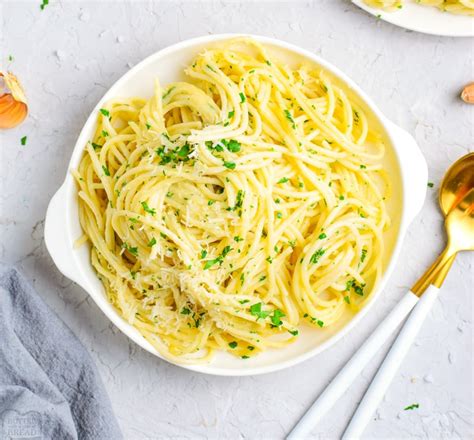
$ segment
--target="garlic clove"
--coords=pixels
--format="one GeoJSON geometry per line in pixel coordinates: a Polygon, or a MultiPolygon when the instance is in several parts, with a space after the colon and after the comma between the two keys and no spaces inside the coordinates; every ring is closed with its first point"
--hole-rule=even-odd
{"type": "Polygon", "coordinates": [[[463,101],[470,104],[474,104],[474,83],[470,83],[464,88],[461,94],[461,97],[463,101]]]}
{"type": "Polygon", "coordinates": [[[5,129],[12,128],[20,124],[26,117],[28,113],[28,109],[26,97],[22,88],[18,80],[15,75],[9,72],[0,72],[0,129],[5,129]]]}

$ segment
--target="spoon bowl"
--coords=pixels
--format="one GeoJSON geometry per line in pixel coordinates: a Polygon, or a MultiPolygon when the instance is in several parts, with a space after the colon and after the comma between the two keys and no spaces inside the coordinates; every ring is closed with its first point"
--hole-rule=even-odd
{"type": "Polygon", "coordinates": [[[474,187],[474,152],[466,155],[457,160],[446,172],[442,182],[439,194],[439,204],[444,215],[447,216],[450,210],[463,198],[466,193],[474,187]]]}

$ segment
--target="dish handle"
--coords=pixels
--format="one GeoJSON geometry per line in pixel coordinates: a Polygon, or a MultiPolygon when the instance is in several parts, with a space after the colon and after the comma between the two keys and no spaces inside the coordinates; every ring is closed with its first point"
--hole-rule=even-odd
{"type": "Polygon", "coordinates": [[[420,211],[423,205],[426,196],[428,179],[428,169],[426,161],[415,139],[406,131],[390,121],[386,122],[400,158],[400,169],[405,183],[403,196],[406,201],[407,212],[410,223],[420,211]]]}
{"type": "Polygon", "coordinates": [[[55,264],[62,274],[73,281],[77,283],[78,273],[77,268],[74,264],[74,258],[72,244],[69,239],[67,232],[66,214],[65,209],[67,205],[66,195],[67,195],[64,183],[57,191],[52,198],[48,206],[45,220],[44,233],[44,238],[47,249],[55,264]]]}

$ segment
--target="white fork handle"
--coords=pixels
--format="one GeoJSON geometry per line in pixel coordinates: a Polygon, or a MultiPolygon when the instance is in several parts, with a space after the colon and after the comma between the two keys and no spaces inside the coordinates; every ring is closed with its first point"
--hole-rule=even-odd
{"type": "Polygon", "coordinates": [[[286,438],[289,440],[298,440],[306,438],[309,434],[311,430],[342,395],[357,377],[363,369],[370,361],[382,345],[398,326],[413,308],[418,301],[418,297],[409,291],[400,301],[384,320],[368,338],[327,387],[316,401],[312,405],[286,438]]]}
{"type": "Polygon", "coordinates": [[[425,319],[438,295],[439,289],[431,284],[423,294],[418,303],[414,308],[403,327],[393,345],[380,367],[353,416],[351,421],[342,438],[344,440],[355,439],[359,439],[388,388],[417,335],[425,319]]]}

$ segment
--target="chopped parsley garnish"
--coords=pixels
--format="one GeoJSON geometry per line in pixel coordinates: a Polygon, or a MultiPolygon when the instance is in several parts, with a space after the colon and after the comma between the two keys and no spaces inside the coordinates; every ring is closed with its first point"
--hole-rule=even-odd
{"type": "Polygon", "coordinates": [[[92,142],[91,142],[91,144],[94,150],[100,149],[103,146],[96,143],[92,142]]]}
{"type": "Polygon", "coordinates": [[[22,146],[25,146],[27,141],[27,136],[23,136],[20,141],[22,146]]]}
{"type": "Polygon", "coordinates": [[[49,0],[42,0],[42,2],[40,6],[40,9],[43,10],[44,10],[45,7],[49,4],[49,0]]]}
{"type": "Polygon", "coordinates": [[[315,321],[317,322],[318,326],[320,326],[322,328],[324,326],[324,322],[320,320],[315,321]]]}
{"type": "Polygon", "coordinates": [[[250,314],[257,317],[257,321],[259,319],[265,319],[268,315],[269,317],[270,312],[264,311],[262,309],[262,302],[254,304],[250,307],[250,314]]]}
{"type": "Polygon", "coordinates": [[[122,244],[122,248],[126,249],[129,253],[135,256],[138,256],[138,248],[136,247],[132,247],[125,242],[122,244]]]}
{"type": "Polygon", "coordinates": [[[228,151],[233,152],[239,152],[241,148],[241,145],[238,141],[233,139],[229,140],[222,139],[221,142],[227,149],[228,151]]]}
{"type": "Polygon", "coordinates": [[[285,317],[286,316],[281,310],[277,309],[275,309],[271,317],[271,321],[273,325],[277,327],[281,325],[282,325],[281,317],[285,317]]]}
{"type": "Polygon", "coordinates": [[[355,293],[361,296],[365,295],[364,294],[363,288],[365,287],[365,284],[360,285],[354,284],[354,289],[355,293]]]}
{"type": "Polygon", "coordinates": [[[203,249],[202,251],[201,249],[200,258],[203,259],[207,256],[208,253],[207,250],[203,249]]]}
{"type": "Polygon", "coordinates": [[[145,124],[145,125],[148,130],[151,129],[151,125],[148,123],[145,124]]]}
{"type": "Polygon", "coordinates": [[[235,349],[237,347],[238,343],[235,341],[233,341],[228,344],[231,349],[235,349]]]}
{"type": "Polygon", "coordinates": [[[282,219],[283,215],[281,212],[277,212],[276,215],[276,216],[278,219],[282,219]]]}
{"type": "Polygon", "coordinates": [[[101,114],[107,117],[110,117],[110,112],[106,109],[102,108],[99,110],[101,114]]]}
{"type": "Polygon", "coordinates": [[[247,299],[244,300],[239,300],[240,305],[241,304],[245,304],[251,301],[247,299]]]}
{"type": "Polygon", "coordinates": [[[344,301],[348,304],[350,304],[350,300],[349,296],[345,296],[344,299],[344,301]]]}
{"type": "Polygon", "coordinates": [[[225,161],[223,163],[224,167],[227,167],[225,168],[233,170],[237,167],[236,166],[235,162],[231,162],[225,161]]]}
{"type": "Polygon", "coordinates": [[[225,246],[221,254],[217,258],[210,260],[206,261],[204,268],[204,270],[206,270],[217,264],[217,263],[222,264],[224,259],[227,255],[233,249],[229,246],[225,246]]]}
{"type": "Polygon", "coordinates": [[[189,315],[191,314],[191,310],[189,308],[185,307],[183,307],[181,311],[181,314],[185,315],[189,315]]]}
{"type": "Polygon", "coordinates": [[[208,206],[210,206],[215,203],[215,200],[208,200],[208,206]]]}
{"type": "Polygon", "coordinates": [[[190,152],[190,148],[189,144],[185,143],[177,152],[178,157],[182,158],[186,158],[190,152]]]}
{"type": "Polygon", "coordinates": [[[101,134],[104,138],[105,137],[109,136],[109,134],[106,130],[102,130],[101,134]]]}
{"type": "Polygon", "coordinates": [[[408,406],[404,408],[405,411],[410,410],[418,409],[419,408],[419,404],[418,403],[414,403],[414,404],[408,406]]]}
{"type": "Polygon", "coordinates": [[[235,242],[239,242],[244,240],[242,237],[238,236],[234,236],[233,238],[235,242]]]}
{"type": "Polygon", "coordinates": [[[248,348],[247,349],[251,351],[252,351],[256,348],[255,347],[250,345],[246,347],[248,348]]]}
{"type": "Polygon", "coordinates": [[[363,248],[361,252],[361,262],[364,262],[366,258],[367,254],[367,249],[365,249],[363,248]]]}
{"type": "Polygon", "coordinates": [[[244,191],[240,190],[239,189],[237,195],[236,199],[236,203],[235,207],[240,208],[242,207],[244,195],[245,195],[244,191]]]}
{"type": "Polygon", "coordinates": [[[103,171],[106,176],[110,176],[110,172],[108,168],[104,165],[102,165],[102,167],[103,171]]]}
{"type": "Polygon", "coordinates": [[[235,115],[235,111],[233,110],[228,113],[228,117],[229,119],[233,117],[235,115]]]}
{"type": "Polygon", "coordinates": [[[156,237],[152,237],[152,238],[149,242],[147,246],[149,247],[153,247],[157,242],[155,238],[156,237]]]}
{"type": "Polygon", "coordinates": [[[367,168],[366,165],[361,164],[360,167],[360,169],[366,169],[367,168]]]}
{"type": "Polygon", "coordinates": [[[185,161],[189,161],[189,155],[192,151],[190,146],[187,142],[183,146],[175,148],[174,150],[170,150],[166,151],[164,147],[160,147],[155,150],[156,154],[160,157],[160,165],[165,165],[171,162],[178,163],[180,160],[185,161]]]}
{"type": "Polygon", "coordinates": [[[358,285],[355,279],[353,279],[346,282],[346,287],[345,291],[350,291],[351,287],[353,289],[355,293],[361,296],[365,295],[364,294],[364,290],[365,284],[358,285]]]}
{"type": "Polygon", "coordinates": [[[340,195],[339,198],[339,200],[344,200],[344,196],[342,195],[340,195]]]}
{"type": "Polygon", "coordinates": [[[285,109],[284,111],[286,119],[291,123],[293,129],[297,129],[296,128],[295,122],[289,110],[285,109]]]}
{"type": "Polygon", "coordinates": [[[213,141],[205,141],[205,144],[208,149],[218,151],[216,152],[220,152],[224,151],[224,149],[220,142],[214,145],[213,141]]]}
{"type": "Polygon", "coordinates": [[[243,103],[247,100],[246,99],[245,95],[241,92],[239,94],[241,101],[241,103],[243,103]]]}
{"type": "Polygon", "coordinates": [[[265,63],[269,66],[271,66],[272,65],[270,61],[269,60],[265,60],[265,63]]]}
{"type": "Polygon", "coordinates": [[[325,254],[325,250],[323,249],[319,249],[312,255],[310,259],[310,263],[317,264],[320,258],[321,257],[325,254]]]}
{"type": "Polygon", "coordinates": [[[145,211],[153,216],[156,214],[156,210],[154,208],[150,208],[147,203],[147,202],[144,201],[140,203],[145,211]]]}
{"type": "Polygon", "coordinates": [[[428,187],[433,188],[434,184],[433,182],[428,182],[427,185],[428,187]]]}
{"type": "Polygon", "coordinates": [[[289,241],[288,242],[289,246],[293,248],[295,248],[296,244],[296,240],[291,240],[289,241]]]}
{"type": "Polygon", "coordinates": [[[324,233],[321,233],[318,238],[318,239],[322,240],[320,239],[323,239],[327,238],[327,235],[324,233]]]}
{"type": "Polygon", "coordinates": [[[290,180],[286,177],[284,177],[280,179],[277,183],[278,184],[285,183],[289,181],[290,180]]]}
{"type": "Polygon", "coordinates": [[[267,262],[271,264],[273,263],[273,260],[269,255],[266,259],[267,262]]]}
{"type": "Polygon", "coordinates": [[[267,276],[263,275],[259,278],[259,282],[263,282],[266,278],[266,277],[267,276]]]}
{"type": "Polygon", "coordinates": [[[241,356],[242,359],[249,359],[249,356],[245,355],[241,356]]]}
{"type": "Polygon", "coordinates": [[[291,335],[296,336],[300,333],[299,332],[298,330],[288,330],[288,331],[291,335]]]}

